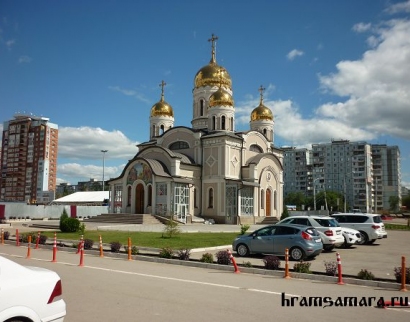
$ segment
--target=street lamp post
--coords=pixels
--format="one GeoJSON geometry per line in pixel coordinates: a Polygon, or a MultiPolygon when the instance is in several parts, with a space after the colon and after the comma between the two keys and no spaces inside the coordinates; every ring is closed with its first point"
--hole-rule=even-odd
{"type": "Polygon", "coordinates": [[[322,178],[317,178],[313,180],[313,186],[314,202],[314,209],[316,212],[316,187],[315,189],[316,184],[315,183],[316,181],[321,179],[322,178]]]}
{"type": "Polygon", "coordinates": [[[103,184],[103,191],[105,191],[105,153],[109,151],[107,150],[101,150],[101,151],[103,154],[103,174],[102,178],[103,184]]]}

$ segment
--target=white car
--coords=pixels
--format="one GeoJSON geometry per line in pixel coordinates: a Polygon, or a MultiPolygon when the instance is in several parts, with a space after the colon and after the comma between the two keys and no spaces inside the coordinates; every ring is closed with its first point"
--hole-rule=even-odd
{"type": "Polygon", "coordinates": [[[345,248],[348,248],[352,246],[353,245],[362,243],[361,242],[361,233],[357,230],[346,227],[341,227],[343,236],[344,236],[345,241],[343,245],[341,245],[345,248]]]}
{"type": "Polygon", "coordinates": [[[296,224],[314,227],[319,233],[321,237],[323,245],[323,249],[326,251],[331,251],[334,247],[338,247],[344,244],[345,239],[342,233],[342,229],[336,220],[333,218],[325,216],[316,216],[297,215],[288,217],[278,222],[281,223],[296,224]]]}
{"type": "Polygon", "coordinates": [[[4,257],[0,256],[0,321],[24,322],[28,321],[37,322],[47,321],[48,322],[63,322],[66,312],[66,304],[62,298],[62,287],[61,280],[58,274],[52,271],[43,268],[26,266],[20,265],[4,257]]]}

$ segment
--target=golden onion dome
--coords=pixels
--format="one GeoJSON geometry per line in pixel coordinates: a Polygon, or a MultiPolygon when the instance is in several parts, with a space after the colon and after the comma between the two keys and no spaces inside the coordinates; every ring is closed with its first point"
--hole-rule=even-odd
{"type": "Polygon", "coordinates": [[[174,115],[172,107],[166,102],[162,100],[153,105],[152,109],[151,107],[151,111],[150,115],[153,117],[158,116],[165,116],[174,117],[174,115]]]}
{"type": "Polygon", "coordinates": [[[264,120],[274,121],[273,120],[273,114],[271,110],[263,104],[263,91],[265,90],[262,86],[259,88],[260,94],[260,101],[259,106],[254,109],[251,114],[251,121],[264,120]]]}
{"type": "Polygon", "coordinates": [[[220,87],[220,88],[211,95],[209,99],[209,106],[210,108],[216,106],[229,106],[233,107],[234,105],[234,101],[231,95],[225,90],[220,87]]]}
{"type": "Polygon", "coordinates": [[[164,87],[166,84],[163,80],[160,85],[162,88],[161,98],[159,102],[158,102],[152,106],[150,115],[151,117],[162,116],[174,117],[174,113],[172,108],[164,99],[164,87]]]}
{"type": "Polygon", "coordinates": [[[220,84],[230,89],[232,88],[232,81],[230,76],[226,70],[222,67],[211,61],[209,64],[201,68],[198,72],[195,77],[194,84],[195,88],[206,86],[217,86],[220,84]]]}
{"type": "Polygon", "coordinates": [[[208,65],[205,66],[200,69],[195,76],[194,83],[195,88],[206,86],[215,86],[222,85],[230,89],[232,88],[232,83],[231,78],[228,72],[222,67],[216,63],[215,42],[219,38],[212,34],[212,37],[208,41],[212,42],[212,52],[211,59],[208,65]]]}

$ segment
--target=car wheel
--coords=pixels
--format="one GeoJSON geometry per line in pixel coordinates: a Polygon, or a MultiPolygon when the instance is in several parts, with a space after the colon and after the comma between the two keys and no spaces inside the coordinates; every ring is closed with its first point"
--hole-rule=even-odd
{"type": "Polygon", "coordinates": [[[361,240],[359,244],[364,245],[362,244],[367,244],[369,240],[368,236],[365,232],[361,231],[359,231],[361,235],[361,240]]]}
{"type": "Polygon", "coordinates": [[[242,257],[249,255],[249,248],[244,244],[240,244],[238,245],[236,250],[238,255],[242,257]]]}
{"type": "Polygon", "coordinates": [[[328,251],[327,252],[331,251],[336,247],[333,245],[324,245],[323,247],[324,251],[328,251]]]}
{"type": "Polygon", "coordinates": [[[373,243],[377,240],[374,239],[372,240],[370,240],[366,243],[369,244],[375,244],[373,243]]]}
{"type": "Polygon", "coordinates": [[[298,247],[294,247],[290,249],[290,253],[289,253],[292,260],[297,261],[303,260],[305,257],[305,255],[302,249],[298,247]]]}

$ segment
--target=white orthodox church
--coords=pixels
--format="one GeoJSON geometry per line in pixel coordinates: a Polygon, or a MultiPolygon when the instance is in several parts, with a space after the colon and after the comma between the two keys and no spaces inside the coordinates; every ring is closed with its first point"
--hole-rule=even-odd
{"type": "Polygon", "coordinates": [[[216,223],[235,224],[248,224],[259,223],[267,217],[280,217],[283,210],[283,152],[274,146],[274,120],[272,111],[263,104],[263,90],[260,86],[260,104],[250,113],[250,131],[235,132],[235,107],[233,97],[232,80],[227,70],[217,64],[215,50],[216,37],[211,35],[212,51],[210,63],[201,68],[194,77],[192,128],[174,125],[174,110],[164,99],[164,80],[161,84],[162,91],[160,100],[151,108],[149,120],[150,124],[149,141],[138,145],[139,151],[127,164],[119,177],[110,180],[110,213],[149,214],[167,216],[173,215],[178,220],[188,222],[195,217],[213,219],[216,223]]]}

